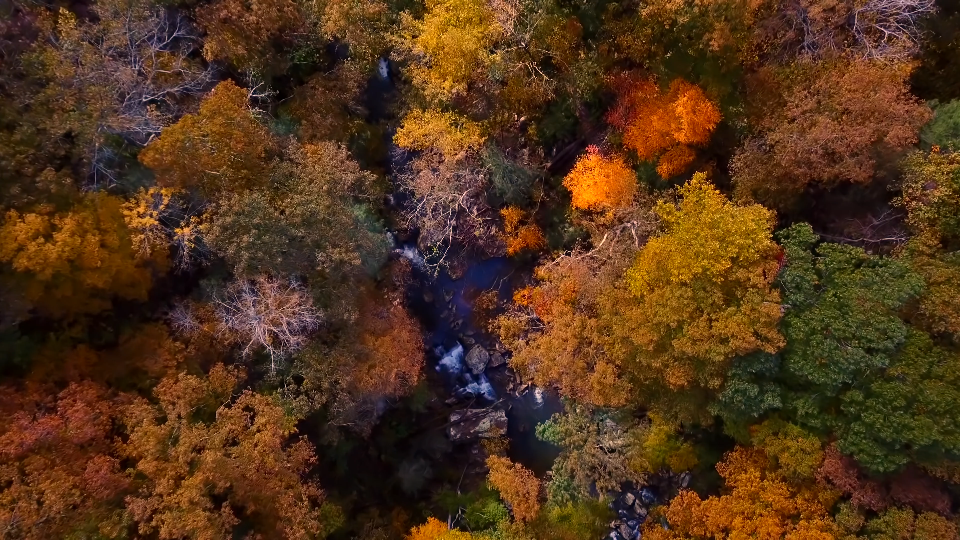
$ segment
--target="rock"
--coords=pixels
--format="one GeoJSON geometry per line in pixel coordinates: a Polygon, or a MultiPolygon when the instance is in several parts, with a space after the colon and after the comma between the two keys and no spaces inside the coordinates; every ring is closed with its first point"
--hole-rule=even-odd
{"type": "Polygon", "coordinates": [[[481,346],[476,345],[467,353],[465,361],[472,373],[478,375],[485,370],[490,360],[491,354],[481,346]]]}
{"type": "Polygon", "coordinates": [[[501,409],[465,409],[451,413],[450,418],[451,425],[447,429],[447,434],[452,442],[463,442],[479,438],[493,438],[506,435],[507,431],[507,419],[505,411],[501,409]]]}
{"type": "Polygon", "coordinates": [[[685,472],[680,475],[680,488],[687,488],[691,480],[691,476],[692,476],[690,472],[685,472]]]}
{"type": "Polygon", "coordinates": [[[475,340],[468,335],[465,335],[461,336],[460,341],[465,345],[470,346],[475,344],[475,340]]]}
{"type": "Polygon", "coordinates": [[[636,513],[641,522],[645,520],[648,514],[647,508],[641,505],[639,501],[636,501],[633,508],[635,513],[636,513]]]}
{"type": "Polygon", "coordinates": [[[428,290],[425,290],[423,294],[423,298],[425,302],[430,303],[434,302],[434,296],[432,292],[428,290]]]}
{"type": "Polygon", "coordinates": [[[490,355],[490,359],[488,365],[489,368],[494,368],[499,367],[505,364],[506,360],[502,354],[498,352],[491,352],[490,355]]]}
{"type": "Polygon", "coordinates": [[[443,319],[445,319],[449,317],[450,313],[449,310],[445,310],[440,314],[440,318],[443,319]]]}
{"type": "Polygon", "coordinates": [[[626,506],[632,506],[635,501],[636,501],[636,497],[631,493],[627,492],[623,497],[623,501],[626,506]]]}
{"type": "Polygon", "coordinates": [[[450,303],[454,295],[454,291],[447,289],[443,291],[443,293],[444,301],[450,303]]]}
{"type": "Polygon", "coordinates": [[[463,324],[463,320],[461,319],[457,319],[451,323],[451,329],[456,330],[458,330],[463,324]]]}

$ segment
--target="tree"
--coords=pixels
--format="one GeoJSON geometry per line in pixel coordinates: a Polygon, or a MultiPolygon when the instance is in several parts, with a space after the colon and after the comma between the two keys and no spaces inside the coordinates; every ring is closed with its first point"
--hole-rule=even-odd
{"type": "Polygon", "coordinates": [[[726,485],[723,494],[702,500],[694,491],[683,490],[670,503],[664,513],[670,529],[663,527],[649,519],[643,531],[643,537],[653,540],[667,540],[689,538],[784,538],[790,540],[833,540],[837,530],[827,511],[834,501],[828,492],[820,493],[815,486],[791,483],[785,480],[775,468],[771,468],[763,451],[738,446],[716,466],[726,485]]]}
{"type": "Polygon", "coordinates": [[[745,142],[731,163],[737,193],[769,203],[790,203],[806,189],[814,187],[828,188],[845,183],[864,184],[870,182],[877,172],[916,142],[919,129],[931,118],[929,109],[912,96],[906,83],[909,72],[908,66],[852,60],[831,62],[801,70],[782,86],[784,108],[771,108],[758,127],[762,134],[745,142]]]}
{"type": "Polygon", "coordinates": [[[113,446],[123,400],[112,396],[108,390],[89,381],[71,384],[60,392],[45,386],[30,389],[4,388],[2,406],[4,410],[0,450],[0,477],[4,486],[0,492],[0,524],[9,536],[28,540],[77,536],[113,538],[122,536],[129,520],[123,510],[123,498],[133,486],[123,469],[113,446]]]}
{"type": "Polygon", "coordinates": [[[345,42],[350,45],[350,56],[364,65],[371,65],[389,46],[389,34],[396,23],[395,14],[391,12],[389,3],[379,0],[306,0],[301,2],[310,22],[318,29],[320,35],[329,40],[345,42]]]}
{"type": "Polygon", "coordinates": [[[454,113],[431,110],[414,110],[406,115],[394,138],[395,143],[400,147],[412,150],[436,149],[447,159],[454,159],[460,154],[471,150],[477,152],[486,140],[481,125],[454,113]]]}
{"type": "Polygon", "coordinates": [[[186,202],[182,192],[169,188],[152,187],[147,189],[142,188],[131,198],[122,204],[124,219],[131,234],[131,241],[138,257],[142,259],[156,261],[159,266],[166,262],[170,249],[174,248],[175,258],[175,265],[178,270],[186,270],[198,263],[204,262],[207,254],[200,235],[200,221],[197,210],[186,202]]]}
{"type": "Polygon", "coordinates": [[[217,364],[206,378],[183,374],[165,379],[155,389],[158,407],[142,400],[130,406],[125,415],[129,438],[122,446],[123,455],[132,462],[137,475],[142,478],[135,493],[127,498],[126,505],[142,536],[153,534],[162,539],[197,538],[230,538],[241,530],[276,538],[302,539],[323,537],[339,525],[341,518],[337,509],[323,502],[323,493],[315,482],[304,479],[316,458],[310,445],[304,439],[288,444],[289,437],[295,433],[294,422],[271,397],[246,391],[232,398],[241,374],[217,364]]]}
{"type": "Polygon", "coordinates": [[[628,420],[570,402],[563,414],[555,414],[549,421],[537,426],[537,437],[557,445],[562,449],[553,466],[553,479],[547,487],[552,502],[560,504],[589,497],[592,489],[602,493],[617,491],[622,483],[630,481],[639,483],[644,480],[646,471],[634,466],[637,450],[634,446],[638,434],[643,428],[628,420]],[[573,482],[573,493],[567,494],[556,493],[561,483],[573,482]]]}
{"type": "Polygon", "coordinates": [[[284,160],[274,166],[269,177],[261,180],[266,186],[260,189],[225,194],[205,217],[201,229],[205,241],[231,264],[237,274],[249,276],[265,273],[306,277],[315,291],[330,290],[324,300],[335,300],[341,289],[366,271],[374,273],[387,252],[386,239],[359,201],[374,189],[375,177],[360,168],[344,148],[334,143],[323,143],[301,146],[295,144],[288,148],[284,160]]]}
{"type": "MultiPolygon", "coordinates": [[[[922,291],[923,281],[900,261],[868,255],[858,247],[823,243],[813,251],[818,238],[807,224],[797,224],[780,234],[787,263],[779,278],[784,292],[784,301],[789,307],[782,324],[787,346],[783,352],[783,379],[788,391],[787,407],[802,423],[819,430],[833,430],[843,451],[853,453],[862,464],[878,472],[896,469],[910,459],[902,452],[915,443],[921,448],[932,443],[925,419],[915,413],[947,397],[930,387],[931,394],[917,393],[915,387],[932,367],[919,350],[909,351],[910,330],[897,312],[922,291]],[[859,424],[860,420],[871,422],[871,412],[858,420],[855,410],[865,405],[864,385],[876,384],[875,390],[887,394],[873,402],[875,406],[889,408],[884,414],[884,423],[893,420],[901,423],[867,427],[859,424]],[[912,378],[911,384],[902,387],[898,381],[905,377],[912,378]],[[914,399],[930,401],[914,408],[914,399]],[[868,442],[871,436],[887,440],[868,442]],[[902,438],[915,436],[916,440],[908,442],[902,438]]],[[[944,365],[944,370],[933,377],[945,377],[953,369],[944,365]]],[[[914,348],[924,341],[919,334],[914,334],[914,348]]]]}
{"type": "Polygon", "coordinates": [[[774,353],[784,344],[777,327],[780,316],[780,296],[772,286],[777,270],[777,245],[772,241],[773,213],[758,205],[735,206],[709,184],[703,174],[699,173],[679,191],[683,198],[679,205],[660,201],[655,210],[663,222],[662,232],[641,249],[633,266],[627,273],[627,283],[634,299],[610,314],[621,321],[619,335],[636,350],[630,373],[641,384],[684,393],[715,392],[721,389],[733,358],[758,351],[774,353]]]}
{"type": "Polygon", "coordinates": [[[299,30],[303,23],[302,14],[295,0],[268,1],[264,0],[245,1],[241,0],[216,0],[197,9],[197,21],[207,32],[203,53],[207,60],[227,60],[242,69],[270,69],[272,64],[280,60],[274,49],[275,45],[281,42],[285,35],[299,30]]]}
{"type": "Polygon", "coordinates": [[[681,79],[673,80],[666,92],[661,92],[654,82],[624,76],[614,80],[620,93],[617,105],[608,115],[609,121],[623,132],[623,145],[637,153],[641,160],[648,161],[660,156],[657,170],[662,178],[669,178],[685,172],[696,156],[691,146],[702,146],[708,143],[711,135],[721,117],[720,113],[715,104],[709,100],[700,88],[681,79]]]}
{"type": "Polygon", "coordinates": [[[960,244],[960,222],[956,217],[960,204],[960,155],[933,151],[929,153],[916,152],[908,156],[902,164],[901,196],[894,202],[906,210],[906,222],[914,235],[903,251],[904,259],[909,262],[912,269],[923,277],[926,287],[920,299],[918,312],[913,322],[936,334],[960,335],[960,312],[954,299],[958,293],[957,286],[960,281],[960,262],[954,252],[960,244]]]}
{"type": "Polygon", "coordinates": [[[609,210],[629,206],[637,190],[637,181],[634,173],[620,156],[614,155],[609,157],[605,156],[595,147],[591,145],[564,179],[563,184],[571,193],[573,208],[598,211],[609,210]]]}
{"type": "Polygon", "coordinates": [[[521,224],[524,219],[524,212],[514,205],[501,209],[501,215],[504,220],[504,238],[507,245],[507,255],[515,255],[527,249],[538,250],[545,247],[546,243],[541,229],[533,223],[521,224]]]}
{"type": "Polygon", "coordinates": [[[419,246],[427,255],[428,263],[436,268],[447,262],[450,246],[456,241],[489,254],[503,253],[503,244],[499,237],[492,210],[486,198],[488,179],[475,157],[463,154],[457,159],[446,159],[437,150],[429,150],[414,159],[397,175],[397,180],[402,189],[414,198],[403,210],[405,225],[420,228],[419,246]]]}
{"type": "Polygon", "coordinates": [[[401,29],[404,46],[418,62],[412,67],[412,76],[415,83],[427,94],[442,98],[464,93],[472,80],[494,61],[490,50],[503,33],[495,18],[494,14],[486,4],[463,0],[427,0],[424,18],[418,21],[405,14],[401,20],[401,29]]]}
{"type": "Polygon", "coordinates": [[[314,307],[306,290],[294,280],[285,281],[262,275],[252,279],[239,279],[226,288],[222,298],[216,299],[216,310],[220,323],[221,332],[226,334],[228,340],[238,343],[244,356],[248,356],[256,352],[265,351],[271,358],[271,370],[275,370],[279,361],[286,355],[303,347],[311,334],[319,325],[322,316],[314,307]]]}
{"type": "Polygon", "coordinates": [[[263,185],[269,173],[269,160],[273,145],[270,134],[257,120],[248,104],[248,93],[228,80],[219,84],[204,98],[198,114],[186,114],[175,124],[168,127],[139,154],[139,161],[154,171],[159,186],[180,189],[196,189],[209,198],[215,198],[224,194],[263,185]]]}
{"type": "Polygon", "coordinates": [[[536,517],[540,508],[539,497],[540,483],[533,473],[519,464],[513,463],[506,457],[492,456],[487,459],[486,465],[489,469],[488,480],[491,486],[500,492],[501,496],[511,507],[516,521],[528,521],[536,517]]]}
{"type": "Polygon", "coordinates": [[[102,0],[91,6],[91,15],[96,21],[86,20],[63,8],[55,14],[40,12],[38,28],[42,36],[24,58],[29,74],[40,82],[40,88],[17,100],[28,99],[28,121],[51,143],[70,133],[86,177],[96,186],[111,186],[119,181],[117,170],[123,158],[120,145],[110,139],[119,137],[138,146],[145,144],[175,118],[191,107],[214,83],[214,68],[204,65],[193,57],[200,44],[199,34],[182,11],[164,9],[147,0],[102,0]]]}
{"type": "Polygon", "coordinates": [[[0,229],[0,262],[7,263],[15,270],[21,293],[42,313],[55,316],[103,311],[110,306],[109,300],[114,296],[130,300],[145,300],[151,284],[149,269],[141,265],[132,245],[119,198],[102,193],[85,194],[68,212],[54,213],[41,209],[36,213],[8,212],[0,229]]]}
{"type": "Polygon", "coordinates": [[[475,537],[469,533],[453,529],[449,529],[446,524],[431,516],[424,524],[415,527],[410,530],[410,534],[405,537],[405,540],[468,540],[475,537]]]}
{"type": "Polygon", "coordinates": [[[557,388],[560,394],[583,403],[604,407],[623,406],[631,394],[631,386],[627,379],[625,358],[610,339],[614,333],[606,326],[610,321],[601,316],[610,304],[605,298],[609,291],[610,284],[619,278],[630,256],[625,255],[597,268],[591,267],[586,257],[561,258],[557,263],[541,266],[536,272],[540,282],[537,287],[518,291],[514,298],[518,311],[499,318],[497,323],[501,339],[514,353],[509,363],[521,376],[539,386],[557,388]]]}
{"type": "Polygon", "coordinates": [[[364,69],[364,65],[357,61],[350,60],[338,64],[330,71],[315,74],[294,90],[294,95],[289,110],[299,123],[298,130],[300,140],[306,143],[318,143],[322,141],[337,141],[346,142],[357,130],[357,122],[367,113],[362,103],[362,94],[369,75],[364,69]]]}

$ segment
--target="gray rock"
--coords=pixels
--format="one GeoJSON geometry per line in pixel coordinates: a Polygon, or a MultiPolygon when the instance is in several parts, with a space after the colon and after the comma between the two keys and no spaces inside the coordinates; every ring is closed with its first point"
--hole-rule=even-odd
{"type": "Polygon", "coordinates": [[[432,292],[428,290],[425,290],[423,294],[423,298],[425,302],[430,303],[434,302],[434,296],[432,292]]]}
{"type": "Polygon", "coordinates": [[[485,349],[482,346],[476,345],[467,353],[465,360],[467,365],[473,374],[478,375],[484,371],[490,361],[491,357],[490,353],[485,349]]]}
{"type": "Polygon", "coordinates": [[[505,364],[506,360],[502,354],[498,352],[491,352],[490,355],[490,359],[487,367],[494,368],[499,367],[505,364]]]}
{"type": "Polygon", "coordinates": [[[447,434],[452,442],[463,442],[479,438],[492,438],[503,436],[507,433],[507,419],[505,411],[501,409],[464,409],[451,413],[450,418],[451,425],[447,429],[447,434]]]}
{"type": "Polygon", "coordinates": [[[645,520],[648,514],[647,508],[641,505],[640,501],[636,501],[633,508],[634,511],[637,515],[641,522],[645,520]]]}
{"type": "Polygon", "coordinates": [[[460,341],[465,345],[470,346],[475,344],[475,340],[471,337],[468,336],[470,335],[465,335],[461,336],[460,341]]]}
{"type": "Polygon", "coordinates": [[[452,299],[454,295],[454,291],[447,289],[443,291],[444,302],[450,302],[452,299]]]}
{"type": "Polygon", "coordinates": [[[691,472],[685,472],[680,475],[680,488],[687,488],[691,480],[691,472]]]}
{"type": "Polygon", "coordinates": [[[636,498],[633,494],[628,492],[623,497],[623,501],[626,506],[632,506],[636,499],[636,498]]]}

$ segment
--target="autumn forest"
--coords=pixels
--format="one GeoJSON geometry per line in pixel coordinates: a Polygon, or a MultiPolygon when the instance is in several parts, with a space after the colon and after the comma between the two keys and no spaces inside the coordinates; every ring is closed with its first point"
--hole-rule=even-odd
{"type": "Polygon", "coordinates": [[[0,0],[0,540],[296,540],[960,540],[960,2],[956,0],[0,0]]]}

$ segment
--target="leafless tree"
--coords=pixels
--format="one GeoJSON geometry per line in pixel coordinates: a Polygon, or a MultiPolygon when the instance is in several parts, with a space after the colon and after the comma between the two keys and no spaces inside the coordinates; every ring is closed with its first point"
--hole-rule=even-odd
{"type": "Polygon", "coordinates": [[[88,108],[98,110],[88,157],[95,187],[115,182],[114,167],[117,157],[104,141],[105,135],[116,135],[136,145],[144,145],[167,125],[185,112],[203,94],[215,84],[216,69],[197,58],[201,45],[199,34],[185,13],[177,9],[159,7],[145,0],[102,0],[91,6],[99,20],[95,23],[72,19],[50,29],[46,36],[47,42],[56,51],[58,66],[52,71],[62,79],[55,82],[75,92],[88,108]]]}
{"type": "Polygon", "coordinates": [[[289,353],[304,347],[310,334],[320,325],[321,316],[318,310],[314,308],[310,295],[303,286],[292,280],[284,280],[267,276],[260,276],[251,280],[243,279],[236,281],[226,288],[222,297],[214,299],[221,332],[239,344],[243,355],[248,356],[260,350],[267,352],[271,359],[271,370],[275,370],[279,361],[289,353]]]}
{"type": "Polygon", "coordinates": [[[878,59],[902,59],[913,55],[919,48],[921,33],[919,23],[921,19],[935,12],[935,0],[869,0],[853,12],[852,30],[864,57],[878,59]]]}
{"type": "Polygon", "coordinates": [[[861,2],[842,0],[785,0],[779,13],[773,18],[777,20],[775,33],[786,44],[794,44],[798,53],[805,56],[822,57],[846,52],[866,59],[896,61],[910,57],[918,51],[922,34],[920,20],[936,11],[935,0],[868,0],[861,2]]]}
{"type": "Polygon", "coordinates": [[[451,246],[457,243],[479,247],[485,251],[492,253],[498,249],[502,250],[492,211],[484,198],[488,183],[482,168],[472,156],[465,156],[455,159],[446,159],[437,152],[425,152],[412,160],[397,177],[400,187],[409,193],[413,200],[403,211],[408,227],[417,227],[421,230],[420,245],[426,255],[427,265],[437,269],[446,262],[451,246]]]}

